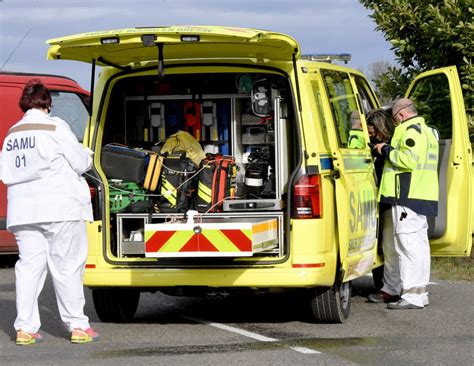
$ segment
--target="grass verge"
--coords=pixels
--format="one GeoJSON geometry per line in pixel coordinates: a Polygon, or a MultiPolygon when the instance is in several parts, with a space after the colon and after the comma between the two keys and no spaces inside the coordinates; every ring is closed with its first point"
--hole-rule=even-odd
{"type": "Polygon", "coordinates": [[[471,257],[432,257],[431,273],[431,277],[446,280],[457,280],[474,281],[474,251],[471,252],[471,257]]]}

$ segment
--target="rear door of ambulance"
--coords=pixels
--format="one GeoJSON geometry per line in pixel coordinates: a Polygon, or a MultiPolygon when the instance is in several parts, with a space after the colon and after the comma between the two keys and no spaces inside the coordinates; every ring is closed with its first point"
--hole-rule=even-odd
{"type": "Polygon", "coordinates": [[[371,108],[361,105],[361,99],[358,93],[354,76],[344,70],[324,68],[320,71],[322,81],[327,97],[328,105],[324,106],[324,112],[328,126],[328,137],[334,169],[332,178],[335,183],[335,198],[337,214],[337,230],[339,238],[339,254],[342,270],[344,274],[343,281],[352,280],[370,271],[376,259],[377,247],[377,190],[373,163],[370,150],[367,144],[368,134],[364,129],[363,141],[358,141],[357,148],[351,148],[349,142],[349,135],[352,124],[351,116],[365,119],[365,111],[377,106],[374,97],[371,101],[371,108]]]}
{"type": "Polygon", "coordinates": [[[438,216],[434,218],[429,218],[429,234],[431,246],[431,254],[435,256],[469,256],[472,245],[472,201],[473,197],[472,174],[472,148],[469,139],[468,124],[459,77],[455,67],[445,67],[420,74],[413,82],[407,92],[406,97],[413,100],[418,110],[418,114],[424,117],[428,125],[436,127],[440,133],[439,146],[439,162],[438,167],[440,187],[439,194],[438,216]]]}
{"type": "MultiPolygon", "coordinates": [[[[47,55],[48,60],[74,60],[88,63],[99,66],[111,66],[124,72],[161,60],[158,67],[158,72],[165,72],[167,62],[202,62],[202,60],[243,60],[244,63],[253,62],[261,63],[267,66],[272,62],[288,63],[300,57],[300,48],[296,40],[286,35],[254,29],[245,29],[229,27],[211,26],[172,26],[168,27],[147,27],[85,33],[48,40],[49,47],[47,55]]],[[[97,105],[102,100],[99,94],[95,101],[91,102],[97,105]]],[[[100,93],[105,85],[98,85],[96,92],[100,93]]],[[[91,125],[88,134],[93,135],[95,126],[91,125]]],[[[99,108],[94,107],[94,113],[98,113],[99,108]]],[[[94,143],[87,142],[94,148],[94,143]]],[[[97,116],[100,120],[104,116],[97,116]]],[[[101,107],[101,111],[107,110],[101,107]]]]}

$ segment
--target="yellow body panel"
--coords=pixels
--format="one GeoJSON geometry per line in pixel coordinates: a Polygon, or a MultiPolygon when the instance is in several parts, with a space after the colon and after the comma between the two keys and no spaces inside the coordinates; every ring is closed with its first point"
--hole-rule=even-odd
{"type": "Polygon", "coordinates": [[[201,269],[171,268],[128,268],[112,266],[103,262],[102,258],[89,256],[88,263],[96,263],[96,268],[87,268],[83,284],[89,287],[150,287],[197,286],[220,287],[287,288],[310,288],[316,286],[331,286],[334,281],[333,277],[336,265],[334,254],[329,253],[324,255],[315,256],[310,258],[314,263],[326,263],[324,267],[310,268],[293,268],[287,264],[283,265],[252,268],[246,268],[212,269],[206,266],[201,269]]]}

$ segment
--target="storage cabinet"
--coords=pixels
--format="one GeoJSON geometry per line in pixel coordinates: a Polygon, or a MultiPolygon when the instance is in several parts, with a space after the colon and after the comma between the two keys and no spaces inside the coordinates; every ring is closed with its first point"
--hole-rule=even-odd
{"type": "MultiPolygon", "coordinates": [[[[166,137],[180,130],[187,130],[199,141],[205,152],[234,156],[239,169],[236,178],[236,199],[254,200],[259,198],[276,200],[271,209],[279,209],[283,208],[282,198],[288,178],[288,154],[289,153],[287,107],[281,96],[273,99],[273,114],[268,117],[259,117],[252,113],[250,94],[223,94],[221,95],[201,95],[198,100],[189,95],[143,96],[126,96],[124,106],[125,119],[123,128],[125,144],[151,146],[166,137]],[[246,186],[246,180],[259,184],[255,179],[261,179],[262,186],[246,186]],[[196,122],[192,119],[193,112],[196,116],[196,122]],[[260,156],[259,160],[254,158],[260,156]]],[[[233,210],[227,203],[224,209],[233,210]]]]}

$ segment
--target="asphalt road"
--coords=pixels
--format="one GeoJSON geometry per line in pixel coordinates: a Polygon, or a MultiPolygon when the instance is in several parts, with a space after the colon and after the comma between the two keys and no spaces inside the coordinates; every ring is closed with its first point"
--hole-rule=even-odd
{"type": "Polygon", "coordinates": [[[393,365],[473,365],[474,354],[474,283],[437,281],[429,286],[431,305],[422,310],[393,311],[383,305],[366,303],[366,297],[372,290],[372,279],[368,277],[354,281],[351,314],[349,320],[340,325],[313,324],[302,321],[295,304],[290,297],[262,295],[241,297],[222,300],[212,299],[170,297],[159,293],[143,294],[134,322],[129,324],[101,323],[95,314],[89,290],[86,290],[87,301],[86,310],[94,328],[102,335],[100,341],[92,344],[72,345],[60,321],[51,283],[48,279],[40,299],[44,343],[26,347],[15,346],[13,324],[15,312],[14,268],[0,264],[0,365],[221,365],[393,365]]]}

